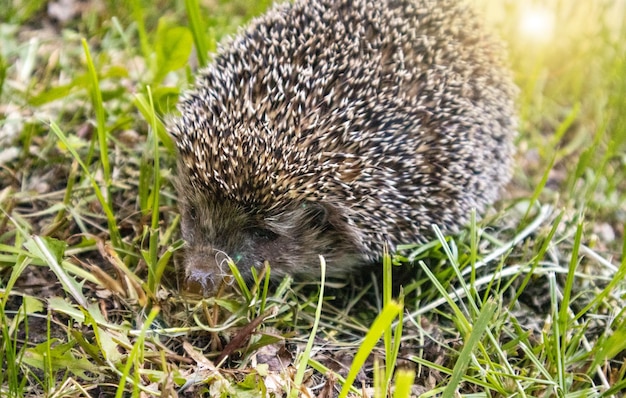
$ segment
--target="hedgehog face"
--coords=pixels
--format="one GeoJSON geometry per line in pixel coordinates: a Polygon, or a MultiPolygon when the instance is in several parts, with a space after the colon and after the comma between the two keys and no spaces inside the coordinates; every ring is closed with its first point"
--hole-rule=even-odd
{"type": "Polygon", "coordinates": [[[272,276],[296,275],[319,276],[319,255],[323,255],[328,263],[337,263],[347,272],[351,266],[361,261],[362,256],[355,252],[356,246],[352,232],[333,226],[347,224],[337,222],[337,210],[318,203],[307,202],[267,214],[261,214],[253,209],[234,202],[197,195],[181,200],[182,233],[187,245],[184,264],[186,280],[186,290],[204,295],[214,294],[220,284],[229,273],[228,258],[232,259],[245,279],[251,280],[251,268],[262,269],[266,260],[270,264],[272,276]]]}

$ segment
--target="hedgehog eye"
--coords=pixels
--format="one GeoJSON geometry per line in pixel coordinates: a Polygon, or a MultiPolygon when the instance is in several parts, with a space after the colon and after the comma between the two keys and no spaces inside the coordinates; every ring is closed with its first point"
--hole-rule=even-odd
{"type": "Polygon", "coordinates": [[[266,228],[256,227],[249,230],[252,236],[256,239],[258,239],[268,241],[272,241],[277,239],[278,235],[272,231],[266,228]]]}
{"type": "Polygon", "coordinates": [[[187,216],[192,220],[197,220],[197,211],[195,206],[189,206],[187,209],[187,216]]]}

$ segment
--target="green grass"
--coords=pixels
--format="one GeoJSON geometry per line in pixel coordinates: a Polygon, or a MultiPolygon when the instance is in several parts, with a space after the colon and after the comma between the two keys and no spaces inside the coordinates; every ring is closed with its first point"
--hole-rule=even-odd
{"type": "Polygon", "coordinates": [[[172,182],[175,162],[174,144],[164,128],[165,116],[173,112],[179,93],[192,81],[195,68],[209,62],[218,42],[268,6],[268,2],[183,2],[131,3],[109,0],[102,6],[87,2],[64,22],[51,21],[44,1],[2,2],[0,15],[0,396],[138,396],[197,395],[248,396],[297,394],[307,388],[316,396],[327,390],[349,396],[516,396],[611,397],[626,392],[626,111],[626,1],[545,2],[555,20],[554,29],[537,37],[519,31],[530,2],[475,1],[491,25],[507,42],[514,75],[519,87],[520,130],[515,175],[502,201],[481,221],[473,220],[465,231],[454,237],[440,237],[427,245],[404,245],[395,260],[412,260],[414,280],[392,296],[391,261],[386,258],[383,282],[367,278],[338,287],[330,282],[305,283],[286,279],[270,285],[271,268],[262,271],[249,286],[235,276],[236,293],[224,291],[205,299],[181,294],[179,217],[172,182]]]}

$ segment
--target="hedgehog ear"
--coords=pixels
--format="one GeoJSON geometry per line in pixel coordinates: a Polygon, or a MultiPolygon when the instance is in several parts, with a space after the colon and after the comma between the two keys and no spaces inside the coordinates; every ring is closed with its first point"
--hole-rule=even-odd
{"type": "Polygon", "coordinates": [[[329,209],[323,204],[319,202],[308,202],[303,205],[307,213],[308,218],[312,224],[319,226],[323,226],[328,223],[329,209]]]}

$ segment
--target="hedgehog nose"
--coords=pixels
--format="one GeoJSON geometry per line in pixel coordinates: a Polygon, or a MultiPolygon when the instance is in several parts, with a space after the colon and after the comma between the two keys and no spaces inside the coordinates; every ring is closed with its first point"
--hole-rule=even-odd
{"type": "Polygon", "coordinates": [[[184,289],[187,293],[206,297],[215,293],[217,289],[217,285],[213,274],[206,269],[194,267],[192,268],[187,268],[186,277],[184,283],[184,289]]]}
{"type": "Polygon", "coordinates": [[[185,278],[183,287],[186,292],[193,295],[200,295],[206,297],[215,294],[218,288],[223,276],[219,268],[216,254],[211,250],[201,250],[197,251],[193,251],[189,255],[185,264],[185,278]]]}

